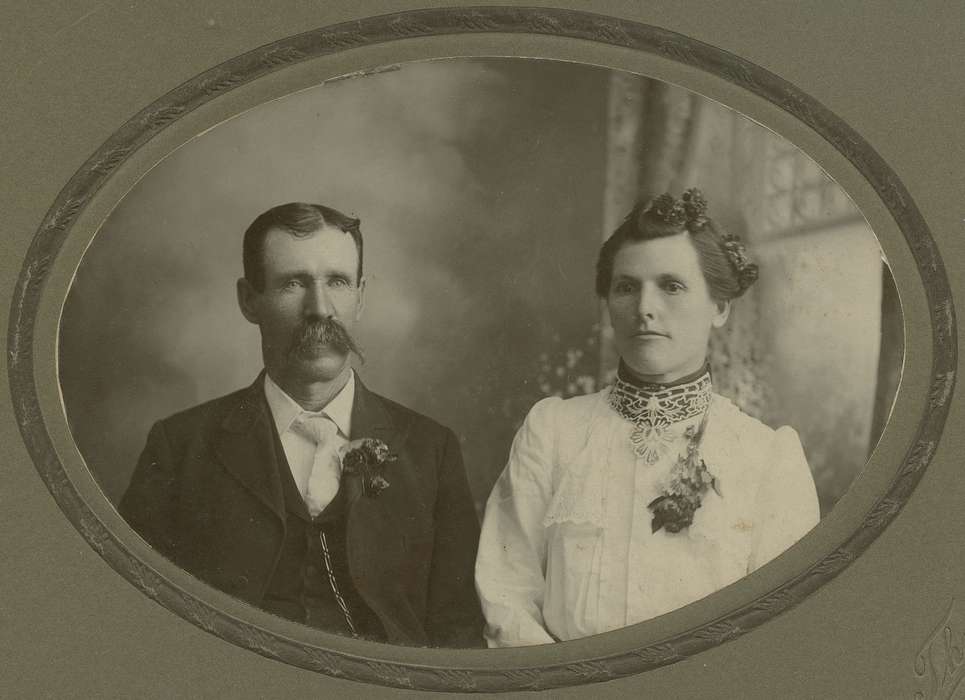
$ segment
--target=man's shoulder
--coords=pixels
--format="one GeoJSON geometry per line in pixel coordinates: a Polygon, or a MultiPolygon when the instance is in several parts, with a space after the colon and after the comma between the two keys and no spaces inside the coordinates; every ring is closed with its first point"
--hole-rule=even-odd
{"type": "Polygon", "coordinates": [[[410,436],[417,435],[429,438],[447,439],[452,432],[450,428],[433,418],[374,391],[366,389],[373,400],[378,401],[389,416],[394,425],[406,431],[410,436]]]}
{"type": "Polygon", "coordinates": [[[169,415],[159,421],[168,435],[181,435],[198,432],[204,432],[211,428],[221,425],[227,416],[235,410],[251,402],[256,397],[253,393],[251,387],[245,387],[219,397],[211,399],[169,415]]]}

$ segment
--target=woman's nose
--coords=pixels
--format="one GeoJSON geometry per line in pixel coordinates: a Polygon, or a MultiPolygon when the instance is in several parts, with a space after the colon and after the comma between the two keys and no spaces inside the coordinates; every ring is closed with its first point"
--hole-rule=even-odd
{"type": "Polygon", "coordinates": [[[651,289],[646,286],[641,287],[638,299],[638,307],[637,309],[639,317],[651,319],[655,318],[658,302],[658,297],[655,290],[651,289]]]}

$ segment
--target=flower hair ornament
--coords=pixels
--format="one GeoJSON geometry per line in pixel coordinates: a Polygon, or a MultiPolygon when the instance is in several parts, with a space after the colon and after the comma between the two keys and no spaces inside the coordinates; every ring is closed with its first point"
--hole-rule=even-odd
{"type": "MultiPolygon", "coordinates": [[[[683,193],[679,201],[668,193],[662,194],[655,198],[644,212],[659,221],[672,226],[682,226],[693,235],[704,229],[712,220],[706,215],[708,204],[706,199],[698,188],[690,188],[683,193]]],[[[737,235],[719,231],[717,226],[711,225],[709,231],[725,255],[734,271],[739,289],[735,296],[740,296],[757,280],[759,271],[757,265],[749,259],[745,246],[737,235]]]]}

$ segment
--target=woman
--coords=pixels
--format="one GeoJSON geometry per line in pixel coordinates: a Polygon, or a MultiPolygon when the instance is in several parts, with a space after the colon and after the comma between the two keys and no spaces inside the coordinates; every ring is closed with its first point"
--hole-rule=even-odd
{"type": "Polygon", "coordinates": [[[706,214],[706,201],[694,188],[677,201],[668,194],[636,207],[600,250],[595,288],[608,307],[620,362],[616,383],[598,393],[569,399],[547,398],[534,405],[513,442],[508,464],[488,500],[476,568],[477,586],[487,620],[489,646],[531,645],[571,639],[612,630],[657,616],[703,597],[758,568],[803,536],[820,518],[815,488],[798,436],[790,426],[772,430],[714,393],[706,357],[710,331],[726,322],[732,302],[757,279],[757,266],[748,260],[739,239],[722,232],[706,214]]]}

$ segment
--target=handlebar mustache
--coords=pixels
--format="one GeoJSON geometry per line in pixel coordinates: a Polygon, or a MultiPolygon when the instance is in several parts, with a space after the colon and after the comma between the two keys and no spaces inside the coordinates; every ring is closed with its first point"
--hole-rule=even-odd
{"type": "Polygon", "coordinates": [[[304,321],[294,330],[289,352],[292,356],[301,357],[310,356],[314,348],[320,344],[325,344],[338,351],[346,354],[354,353],[364,362],[363,352],[358,343],[345,326],[336,319],[330,317],[304,321]]]}

